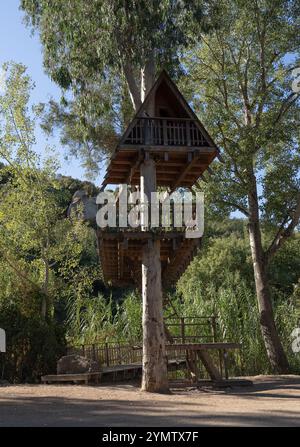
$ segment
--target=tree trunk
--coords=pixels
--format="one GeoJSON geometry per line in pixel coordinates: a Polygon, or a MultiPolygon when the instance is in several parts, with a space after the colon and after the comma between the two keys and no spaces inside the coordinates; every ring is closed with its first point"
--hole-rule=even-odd
{"type": "Polygon", "coordinates": [[[252,188],[248,195],[249,209],[249,233],[250,243],[254,272],[255,284],[259,310],[261,330],[268,357],[274,372],[282,374],[289,372],[289,365],[278,334],[275,323],[268,280],[266,258],[262,247],[260,226],[259,221],[259,213],[256,180],[252,173],[252,188]]]}
{"type": "Polygon", "coordinates": [[[41,312],[41,316],[45,321],[47,317],[49,312],[49,299],[48,295],[49,277],[49,264],[47,259],[43,259],[43,260],[45,267],[44,281],[42,289],[42,299],[41,312]]]}
{"type": "MultiPolygon", "coordinates": [[[[143,247],[142,262],[142,287],[143,309],[143,367],[142,390],[150,392],[168,392],[167,362],[165,348],[165,339],[163,317],[163,303],[161,277],[160,241],[150,241],[143,247]]],[[[150,204],[151,196],[151,192],[156,192],[156,168],[154,160],[150,158],[144,160],[140,168],[140,186],[141,198],[145,194],[150,204]]],[[[141,70],[141,101],[143,102],[154,82],[155,66],[154,57],[152,53],[141,70]]],[[[141,226],[143,231],[148,231],[149,228],[145,219],[145,214],[142,207],[141,216],[141,226]]],[[[154,102],[148,103],[147,111],[150,116],[154,116],[154,102]]]]}
{"type": "MultiPolygon", "coordinates": [[[[144,67],[141,70],[141,101],[144,102],[146,96],[149,92],[153,85],[155,80],[155,65],[154,54],[152,51],[146,62],[144,67]]],[[[148,112],[150,116],[154,116],[154,110],[149,110],[148,108],[148,112]]]]}
{"type": "MultiPolygon", "coordinates": [[[[163,319],[163,306],[161,276],[160,242],[151,240],[143,247],[142,262],[142,287],[143,309],[143,367],[142,390],[150,392],[168,392],[167,363],[165,348],[165,343],[163,319]]],[[[141,198],[144,193],[150,203],[151,193],[156,190],[156,169],[154,160],[150,159],[145,161],[141,166],[141,198]]],[[[143,230],[148,230],[144,216],[142,216],[143,230]]]]}
{"type": "Polygon", "coordinates": [[[129,94],[131,99],[134,110],[137,111],[141,104],[141,92],[136,82],[134,75],[133,69],[129,63],[125,63],[123,66],[123,71],[127,82],[129,94]]]}

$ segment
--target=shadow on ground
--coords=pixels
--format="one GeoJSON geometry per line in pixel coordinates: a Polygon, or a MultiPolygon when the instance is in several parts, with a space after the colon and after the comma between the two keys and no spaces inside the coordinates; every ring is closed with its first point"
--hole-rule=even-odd
{"type": "Polygon", "coordinates": [[[94,387],[92,391],[90,387],[80,387],[81,397],[67,397],[62,394],[70,387],[51,386],[42,388],[56,391],[56,396],[47,395],[41,396],[36,395],[37,387],[32,387],[35,391],[35,395],[30,395],[31,386],[26,388],[26,394],[18,391],[25,387],[6,387],[6,392],[3,396],[0,389],[0,426],[123,426],[213,426],[225,425],[248,426],[300,426],[300,377],[291,378],[287,377],[256,379],[253,387],[230,389],[219,392],[204,390],[182,390],[167,396],[148,395],[143,399],[144,395],[135,388],[124,385],[94,387]],[[99,398],[84,398],[85,388],[90,392],[96,392],[99,398]],[[106,399],[107,391],[112,392],[112,398],[106,399]]]}

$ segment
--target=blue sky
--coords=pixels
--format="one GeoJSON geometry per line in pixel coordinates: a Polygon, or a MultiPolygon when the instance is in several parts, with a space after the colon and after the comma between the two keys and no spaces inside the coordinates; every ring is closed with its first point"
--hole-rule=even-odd
{"type": "MultiPolygon", "coordinates": [[[[31,97],[33,103],[46,102],[51,98],[59,99],[60,95],[60,90],[50,79],[44,72],[43,65],[43,61],[42,48],[37,34],[31,35],[31,31],[23,22],[24,13],[19,10],[19,0],[0,0],[0,65],[8,61],[13,61],[24,64],[28,69],[28,73],[32,79],[36,86],[31,97]]],[[[76,178],[85,179],[84,171],[80,166],[80,160],[73,159],[65,161],[66,148],[61,147],[58,135],[52,137],[47,140],[38,125],[36,129],[37,147],[37,151],[43,153],[44,148],[47,144],[55,147],[59,155],[61,166],[60,173],[66,175],[70,175],[76,178]]]]}

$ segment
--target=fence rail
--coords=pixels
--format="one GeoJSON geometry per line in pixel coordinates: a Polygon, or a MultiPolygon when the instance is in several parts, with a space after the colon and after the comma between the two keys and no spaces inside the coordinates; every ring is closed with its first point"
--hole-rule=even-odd
{"type": "MultiPolygon", "coordinates": [[[[85,356],[98,362],[103,366],[114,366],[142,362],[142,344],[141,340],[135,340],[130,343],[126,340],[123,341],[98,343],[69,346],[67,350],[67,354],[77,354],[85,356]]],[[[187,317],[182,317],[172,316],[165,319],[165,326],[172,339],[172,343],[184,343],[188,342],[193,343],[215,342],[219,341],[217,331],[217,319],[215,316],[187,317]]],[[[167,351],[172,359],[182,358],[185,350],[172,348],[172,344],[168,344],[167,351]]]]}
{"type": "Polygon", "coordinates": [[[200,130],[197,126],[195,120],[179,118],[160,118],[140,117],[135,119],[134,125],[124,142],[125,144],[136,145],[170,146],[183,146],[200,147],[207,146],[208,143],[200,130]]]}
{"type": "Polygon", "coordinates": [[[76,354],[84,356],[98,362],[103,366],[112,366],[136,363],[142,361],[142,353],[140,349],[136,349],[134,345],[129,345],[128,342],[124,343],[120,342],[117,343],[113,342],[108,342],[99,344],[98,343],[83,345],[68,346],[67,350],[67,355],[76,354]]]}

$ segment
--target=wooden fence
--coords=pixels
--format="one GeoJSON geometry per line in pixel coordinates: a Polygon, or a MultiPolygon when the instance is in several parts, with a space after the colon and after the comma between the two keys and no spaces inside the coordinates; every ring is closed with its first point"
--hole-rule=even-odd
{"type": "Polygon", "coordinates": [[[142,352],[139,348],[134,345],[130,345],[126,341],[122,342],[110,342],[89,344],[81,345],[69,346],[67,350],[68,355],[73,354],[78,354],[84,356],[100,363],[101,366],[112,366],[130,364],[140,362],[142,362],[142,352]]]}
{"type": "MultiPolygon", "coordinates": [[[[189,317],[180,317],[174,316],[165,319],[165,326],[173,342],[168,344],[167,349],[168,356],[171,360],[184,358],[185,354],[184,350],[173,347],[172,343],[193,343],[218,342],[217,319],[215,316],[189,317]]],[[[142,341],[140,340],[129,343],[128,340],[116,341],[79,345],[68,346],[67,354],[78,354],[94,360],[107,367],[112,366],[129,364],[142,362],[142,341]]]]}

